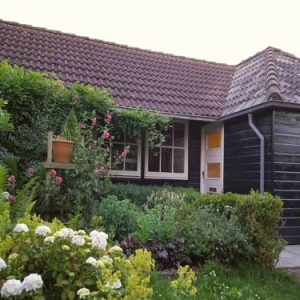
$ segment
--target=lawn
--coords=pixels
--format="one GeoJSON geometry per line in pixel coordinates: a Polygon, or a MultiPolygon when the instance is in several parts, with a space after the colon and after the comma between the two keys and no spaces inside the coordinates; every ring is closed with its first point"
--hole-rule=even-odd
{"type": "MultiPolygon", "coordinates": [[[[217,270],[215,267],[215,271],[219,280],[229,287],[235,287],[242,291],[250,291],[243,293],[244,297],[238,298],[236,299],[246,299],[246,293],[252,295],[258,294],[260,298],[247,298],[248,299],[289,300],[300,300],[300,282],[291,275],[281,270],[267,270],[254,266],[246,265],[233,269],[224,267],[220,265],[217,265],[217,270]]],[[[154,292],[153,300],[154,299],[174,300],[174,297],[169,286],[170,278],[164,275],[157,273],[153,273],[152,278],[152,285],[154,292]]],[[[198,290],[196,299],[207,300],[216,300],[216,296],[212,295],[205,286],[205,280],[204,275],[199,274],[197,282],[197,286],[198,290]]],[[[232,298],[224,298],[228,300],[232,298]]]]}

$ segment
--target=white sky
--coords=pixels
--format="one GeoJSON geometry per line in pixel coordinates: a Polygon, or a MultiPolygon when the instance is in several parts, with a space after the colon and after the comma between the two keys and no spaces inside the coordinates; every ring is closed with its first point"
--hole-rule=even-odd
{"type": "Polygon", "coordinates": [[[142,48],[213,61],[235,64],[270,45],[294,54],[300,58],[300,0],[176,0],[0,0],[0,19],[18,22],[63,31],[142,48]]]}

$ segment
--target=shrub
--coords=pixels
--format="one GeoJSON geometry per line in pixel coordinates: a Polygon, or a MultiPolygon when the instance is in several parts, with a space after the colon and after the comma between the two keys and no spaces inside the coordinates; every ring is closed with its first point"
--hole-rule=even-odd
{"type": "Polygon", "coordinates": [[[251,245],[249,236],[244,232],[236,216],[232,213],[229,217],[224,213],[220,213],[212,209],[206,208],[199,208],[188,216],[181,226],[181,234],[185,241],[184,247],[187,253],[193,257],[201,260],[212,259],[216,259],[225,263],[232,264],[243,259],[249,259],[253,253],[253,249],[251,245]]]}
{"type": "Polygon", "coordinates": [[[159,204],[165,205],[173,207],[180,207],[180,206],[184,200],[184,194],[177,193],[173,191],[165,189],[160,189],[158,190],[153,192],[147,197],[147,201],[145,205],[143,206],[146,208],[152,208],[159,204]]]}
{"type": "Polygon", "coordinates": [[[189,256],[185,254],[183,249],[184,241],[182,238],[176,238],[170,242],[166,243],[162,243],[156,240],[145,242],[147,243],[142,243],[134,236],[130,236],[123,241],[121,245],[127,255],[131,255],[138,249],[142,248],[146,249],[151,252],[153,257],[155,260],[157,269],[160,270],[176,268],[181,265],[191,264],[192,262],[189,256]]]}
{"type": "Polygon", "coordinates": [[[140,214],[137,220],[137,224],[138,228],[134,235],[136,235],[140,241],[144,243],[151,240],[156,240],[163,243],[166,243],[172,240],[176,235],[176,210],[175,208],[163,205],[160,204],[153,208],[148,210],[144,213],[140,214]]]}
{"type": "Polygon", "coordinates": [[[252,191],[251,193],[244,195],[235,194],[231,193],[211,195],[203,195],[199,194],[197,199],[193,200],[190,204],[186,205],[184,210],[181,211],[181,219],[184,220],[195,211],[200,208],[211,207],[222,212],[228,208],[233,207],[240,226],[249,237],[250,238],[249,242],[255,250],[251,257],[251,261],[267,267],[273,267],[285,243],[278,236],[277,227],[280,221],[283,203],[279,198],[267,193],[261,194],[252,191]]]}
{"type": "Polygon", "coordinates": [[[129,199],[138,206],[143,207],[147,203],[148,199],[152,197],[152,195],[156,193],[161,195],[162,191],[169,192],[180,195],[180,199],[183,195],[184,200],[188,202],[194,200],[198,198],[200,194],[195,190],[191,188],[174,187],[166,185],[162,186],[152,185],[145,185],[127,184],[117,183],[111,185],[108,193],[117,196],[118,198],[129,199]]]}
{"type": "Polygon", "coordinates": [[[2,257],[6,265],[1,270],[2,286],[1,295],[8,296],[6,286],[9,282],[4,280],[11,279],[23,280],[22,284],[17,292],[32,299],[40,299],[42,295],[47,299],[73,299],[77,298],[87,299],[91,298],[96,299],[147,299],[151,297],[153,290],[149,287],[150,279],[150,273],[153,267],[153,261],[149,252],[142,250],[137,250],[135,254],[129,257],[125,257],[120,247],[107,247],[107,237],[105,233],[93,230],[89,235],[82,230],[76,232],[68,228],[59,228],[62,224],[56,223],[44,223],[40,218],[22,220],[24,224],[17,224],[10,236],[12,241],[12,247],[2,257]],[[33,273],[39,275],[31,275],[32,280],[31,285],[27,285],[25,277],[33,273]],[[37,226],[38,221],[42,222],[37,226]]]}
{"type": "Polygon", "coordinates": [[[93,215],[99,216],[103,217],[103,223],[105,227],[109,232],[113,233],[115,238],[118,240],[125,238],[131,233],[137,229],[137,220],[138,212],[137,207],[128,200],[120,200],[115,196],[109,196],[101,200],[101,202],[94,202],[93,209],[93,215]]]}

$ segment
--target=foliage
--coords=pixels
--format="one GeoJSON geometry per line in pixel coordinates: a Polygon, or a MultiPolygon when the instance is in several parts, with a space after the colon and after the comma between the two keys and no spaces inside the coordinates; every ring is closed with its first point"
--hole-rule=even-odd
{"type": "Polygon", "coordinates": [[[184,200],[184,194],[176,193],[176,192],[165,189],[160,189],[156,191],[154,191],[147,197],[147,201],[145,205],[146,208],[152,208],[159,204],[165,205],[173,207],[177,207],[181,206],[181,205],[184,200]]]}
{"type": "Polygon", "coordinates": [[[186,255],[183,250],[184,241],[183,239],[177,238],[168,243],[162,243],[156,240],[145,242],[147,243],[142,243],[134,236],[130,236],[123,241],[121,245],[127,255],[134,253],[136,249],[142,248],[146,249],[151,252],[154,259],[156,263],[156,268],[159,270],[163,270],[167,269],[176,268],[181,265],[186,264],[191,264],[192,262],[189,256],[186,255]]]}
{"type": "Polygon", "coordinates": [[[16,194],[16,201],[12,206],[11,204],[10,213],[10,217],[12,224],[15,224],[17,220],[25,215],[30,213],[35,203],[34,201],[36,193],[37,184],[36,182],[36,178],[33,178],[25,184],[16,194]]]}
{"type": "Polygon", "coordinates": [[[120,200],[115,196],[109,196],[103,199],[99,202],[94,202],[93,215],[99,215],[103,217],[103,223],[108,232],[113,234],[115,239],[121,240],[127,237],[131,233],[135,231],[137,227],[137,220],[138,212],[137,207],[128,200],[120,200]]]}
{"type": "Polygon", "coordinates": [[[185,267],[179,267],[177,271],[178,275],[178,279],[171,281],[170,285],[171,287],[174,291],[175,299],[182,299],[182,297],[187,297],[192,298],[196,295],[197,291],[197,287],[196,289],[195,284],[197,278],[194,271],[188,266],[183,266],[185,267]]]}
{"type": "Polygon", "coordinates": [[[251,193],[243,195],[230,193],[213,195],[200,195],[188,204],[186,205],[185,209],[181,211],[181,218],[184,219],[199,208],[212,207],[221,213],[225,210],[231,207],[234,208],[235,214],[241,227],[250,238],[250,244],[255,250],[251,258],[252,261],[260,265],[263,265],[267,267],[273,267],[281,250],[283,249],[284,243],[278,236],[277,227],[280,221],[283,203],[278,197],[275,197],[268,193],[261,194],[252,191],[251,193]]]}
{"type": "Polygon", "coordinates": [[[68,140],[80,142],[80,131],[78,122],[75,114],[73,109],[72,108],[70,112],[66,118],[65,122],[63,124],[61,132],[61,136],[68,140]]]}
{"type": "Polygon", "coordinates": [[[7,102],[0,98],[0,132],[8,132],[12,130],[13,130],[13,126],[10,122],[10,115],[4,108],[7,103],[7,102]]]}
{"type": "MultiPolygon", "coordinates": [[[[220,293],[216,296],[209,287],[215,286],[210,281],[217,281],[219,286],[225,285],[227,296],[229,290],[237,291],[241,293],[243,297],[241,299],[252,300],[260,298],[266,300],[280,300],[284,299],[293,300],[298,300],[300,295],[300,284],[297,279],[283,270],[275,269],[271,270],[251,264],[245,264],[231,268],[225,266],[218,263],[208,263],[201,269],[197,275],[198,279],[196,283],[197,293],[196,299],[207,300],[216,300],[222,299],[220,293]],[[206,276],[213,270],[217,276],[206,276]]],[[[174,279],[173,278],[157,272],[154,272],[151,277],[151,284],[154,293],[153,298],[154,299],[174,300],[174,295],[169,283],[174,279]]],[[[189,297],[182,297],[181,300],[192,299],[189,297]]]]}
{"type": "Polygon", "coordinates": [[[159,204],[153,208],[148,210],[144,213],[139,215],[137,222],[138,228],[134,235],[137,236],[140,241],[144,243],[151,240],[156,240],[160,242],[167,243],[171,241],[175,237],[176,227],[176,209],[168,206],[159,204]]]}
{"type": "Polygon", "coordinates": [[[232,287],[226,286],[224,282],[219,277],[215,272],[214,268],[219,266],[215,263],[211,264],[208,264],[203,271],[203,288],[213,299],[236,300],[240,299],[243,300],[258,300],[262,298],[255,292],[251,289],[244,287],[240,289],[234,286],[232,287]]]}
{"type": "Polygon", "coordinates": [[[123,130],[128,135],[137,139],[141,139],[143,133],[147,132],[147,139],[150,145],[160,144],[164,142],[164,137],[163,132],[170,127],[170,119],[162,115],[157,112],[151,112],[143,110],[124,110],[116,114],[116,121],[123,130]]]}
{"type": "Polygon", "coordinates": [[[52,130],[56,135],[60,132],[62,125],[71,109],[73,109],[76,116],[80,123],[95,117],[101,118],[109,112],[117,114],[115,118],[125,122],[123,126],[129,132],[134,133],[133,136],[141,136],[143,130],[147,128],[149,135],[153,139],[160,139],[161,135],[158,129],[166,127],[169,122],[169,119],[157,113],[134,111],[116,112],[116,106],[108,91],[86,85],[76,83],[67,88],[63,84],[54,74],[33,72],[17,66],[13,66],[3,60],[0,64],[0,97],[8,101],[7,110],[11,115],[15,131],[6,135],[2,146],[3,146],[11,153],[21,158],[21,168],[25,168],[31,163],[40,162],[45,159],[47,148],[46,140],[48,131],[52,130]]]}
{"type": "MultiPolygon", "coordinates": [[[[89,235],[82,230],[76,232],[70,229],[62,228],[62,224],[56,221],[48,223],[37,217],[20,220],[24,224],[18,224],[10,235],[12,242],[12,247],[2,256],[8,267],[1,271],[1,285],[9,278],[22,279],[30,273],[40,274],[43,281],[43,289],[38,289],[32,292],[31,299],[41,299],[36,296],[43,294],[47,299],[74,299],[82,293],[86,292],[90,299],[150,299],[153,290],[149,287],[150,279],[149,274],[153,268],[154,264],[149,252],[142,250],[137,250],[135,254],[127,258],[120,247],[106,247],[107,236],[103,233],[94,231],[89,235]]],[[[29,295],[23,290],[22,295],[29,295]]]]}
{"type": "Polygon", "coordinates": [[[109,194],[116,195],[118,198],[129,199],[135,204],[139,206],[147,206],[148,199],[151,199],[152,195],[157,194],[161,194],[163,189],[166,192],[171,192],[183,196],[187,202],[197,199],[200,194],[195,189],[189,188],[174,187],[166,185],[161,186],[155,185],[146,185],[126,184],[119,183],[115,184],[112,184],[107,192],[109,194]]]}
{"type": "Polygon", "coordinates": [[[229,217],[225,212],[221,213],[212,209],[206,208],[198,208],[181,223],[181,234],[185,241],[185,249],[188,255],[201,260],[210,259],[216,259],[224,263],[230,264],[248,259],[253,255],[253,250],[249,236],[245,233],[233,211],[230,211],[229,217]]]}

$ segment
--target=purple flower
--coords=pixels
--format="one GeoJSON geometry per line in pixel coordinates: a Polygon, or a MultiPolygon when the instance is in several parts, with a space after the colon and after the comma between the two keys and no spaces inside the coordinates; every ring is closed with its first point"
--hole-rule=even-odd
{"type": "Polygon", "coordinates": [[[7,182],[9,187],[10,187],[14,188],[16,184],[16,179],[14,175],[12,175],[8,178],[7,182]]]}

